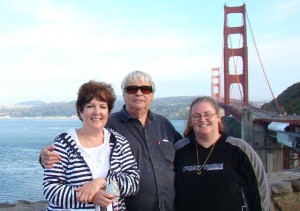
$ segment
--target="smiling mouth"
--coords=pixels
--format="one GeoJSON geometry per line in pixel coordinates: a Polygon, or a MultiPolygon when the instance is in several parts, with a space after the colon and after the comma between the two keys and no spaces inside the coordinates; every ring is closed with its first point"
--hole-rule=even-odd
{"type": "Polygon", "coordinates": [[[199,125],[200,128],[204,128],[210,126],[206,124],[204,125],[199,125]]]}

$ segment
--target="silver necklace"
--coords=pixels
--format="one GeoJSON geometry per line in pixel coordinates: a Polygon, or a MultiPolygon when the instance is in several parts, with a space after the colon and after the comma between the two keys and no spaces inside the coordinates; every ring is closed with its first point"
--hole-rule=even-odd
{"type": "MultiPolygon", "coordinates": [[[[201,172],[207,162],[210,157],[213,150],[216,142],[215,142],[212,147],[207,157],[206,158],[206,159],[200,168],[200,169],[197,170],[197,174],[199,175],[203,172],[201,172]]],[[[199,164],[199,160],[198,149],[197,141],[195,141],[196,145],[196,149],[197,161],[197,165],[200,166],[199,164]]]]}

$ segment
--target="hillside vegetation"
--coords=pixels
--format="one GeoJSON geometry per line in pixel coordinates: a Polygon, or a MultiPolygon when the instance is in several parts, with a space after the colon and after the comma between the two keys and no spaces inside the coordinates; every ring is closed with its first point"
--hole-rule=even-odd
{"type": "MultiPolygon", "coordinates": [[[[72,117],[76,116],[75,101],[65,102],[50,103],[46,103],[41,101],[31,101],[29,102],[23,102],[13,106],[0,106],[0,117],[12,117],[16,118],[27,117],[72,117]]],[[[160,98],[154,99],[150,109],[157,113],[158,113],[163,115],[169,119],[186,119],[186,115],[191,102],[196,96],[184,96],[182,97],[172,97],[160,98]]],[[[122,108],[123,102],[122,100],[116,100],[112,113],[118,111],[122,108]]]]}
{"type": "MultiPolygon", "coordinates": [[[[75,101],[65,102],[50,103],[46,103],[41,101],[29,101],[25,102],[19,103],[13,106],[0,106],[0,117],[13,117],[17,118],[24,117],[56,117],[60,116],[67,117],[72,117],[77,116],[75,106],[75,101]]],[[[163,115],[171,120],[180,119],[186,119],[186,118],[190,103],[197,97],[195,96],[179,96],[175,97],[155,98],[151,106],[151,110],[155,112],[163,115]]],[[[286,113],[292,115],[294,114],[300,115],[300,82],[299,82],[289,87],[284,91],[277,97],[277,102],[280,107],[281,113],[287,112],[286,113]]],[[[274,111],[278,112],[275,101],[273,99],[272,101],[263,105],[262,108],[269,111],[274,111]]],[[[116,100],[114,108],[112,112],[118,111],[122,108],[123,102],[120,97],[116,100]]]]}
{"type": "Polygon", "coordinates": [[[300,82],[298,82],[289,87],[284,91],[276,98],[278,106],[279,106],[279,110],[278,110],[276,105],[275,100],[273,100],[270,102],[263,105],[262,108],[263,109],[270,111],[279,112],[283,115],[285,111],[287,115],[294,115],[292,114],[300,115],[300,82]]]}

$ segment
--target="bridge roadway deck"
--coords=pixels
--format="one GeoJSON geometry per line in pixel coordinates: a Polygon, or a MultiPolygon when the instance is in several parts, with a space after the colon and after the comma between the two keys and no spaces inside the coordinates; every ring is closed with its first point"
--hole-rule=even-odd
{"type": "Polygon", "coordinates": [[[225,114],[233,116],[235,119],[241,123],[244,110],[245,109],[251,110],[253,117],[252,117],[254,122],[261,122],[268,123],[275,122],[288,123],[291,125],[299,125],[300,127],[300,115],[280,115],[274,112],[269,112],[261,109],[254,106],[244,106],[243,104],[239,103],[232,103],[231,105],[227,105],[221,102],[219,102],[220,107],[224,109],[225,110],[225,114]]]}
{"type": "Polygon", "coordinates": [[[272,112],[265,111],[253,106],[244,106],[236,103],[229,106],[222,103],[218,103],[224,110],[225,115],[234,117],[241,125],[242,138],[248,142],[256,151],[260,151],[261,158],[264,159],[268,153],[273,152],[271,156],[263,161],[265,164],[269,162],[269,166],[273,166],[268,170],[272,171],[275,169],[285,169],[292,168],[293,162],[298,160],[298,165],[300,165],[300,115],[282,115],[272,112]],[[272,161],[267,161],[271,159],[275,159],[272,161]]]}

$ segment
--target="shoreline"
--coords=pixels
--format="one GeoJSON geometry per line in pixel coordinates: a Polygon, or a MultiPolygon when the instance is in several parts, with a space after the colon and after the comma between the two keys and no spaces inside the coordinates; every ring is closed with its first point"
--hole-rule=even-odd
{"type": "Polygon", "coordinates": [[[3,202],[5,203],[0,203],[0,211],[42,211],[46,210],[47,206],[47,201],[39,201],[33,202],[25,200],[20,200],[15,203],[9,203],[3,202]]]}
{"type": "Polygon", "coordinates": [[[0,116],[0,119],[78,119],[78,117],[76,116],[44,116],[28,117],[18,117],[4,116],[0,116]]]}

